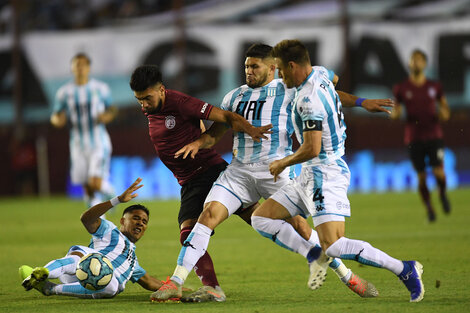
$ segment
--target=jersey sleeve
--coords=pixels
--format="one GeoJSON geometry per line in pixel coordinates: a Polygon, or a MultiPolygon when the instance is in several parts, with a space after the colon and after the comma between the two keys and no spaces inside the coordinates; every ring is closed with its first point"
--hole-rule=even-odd
{"type": "Polygon", "coordinates": [[[322,72],[323,74],[327,76],[330,81],[333,81],[334,79],[335,74],[333,70],[330,70],[322,66],[314,66],[312,67],[314,71],[322,72]]]}
{"type": "Polygon", "coordinates": [[[107,220],[103,219],[101,219],[101,223],[96,232],[92,234],[93,237],[102,238],[104,237],[104,235],[110,232],[115,228],[117,228],[113,223],[107,220]]]}
{"type": "Polygon", "coordinates": [[[133,283],[137,282],[138,280],[146,274],[146,270],[142,268],[139,264],[137,260],[136,259],[136,264],[134,270],[130,279],[133,283]]]}
{"type": "Polygon", "coordinates": [[[299,99],[297,103],[297,110],[302,121],[321,121],[324,119],[324,115],[323,104],[315,89],[312,89],[312,91],[308,93],[303,93],[299,95],[299,99]]]}
{"type": "Polygon", "coordinates": [[[61,87],[57,92],[54,100],[53,109],[53,113],[57,113],[62,111],[66,109],[66,95],[65,88],[61,87]]]}
{"type": "Polygon", "coordinates": [[[184,116],[188,116],[199,119],[203,119],[207,120],[211,111],[213,107],[212,105],[196,98],[186,95],[182,97],[179,103],[179,109],[180,113],[184,116]]]}
{"type": "Polygon", "coordinates": [[[101,95],[103,102],[105,106],[105,109],[109,108],[110,105],[111,107],[112,101],[111,90],[107,84],[103,83],[101,89],[101,95]]]}
{"type": "Polygon", "coordinates": [[[229,111],[232,111],[232,104],[231,102],[232,96],[235,91],[233,90],[225,95],[220,106],[221,109],[229,111]]]}
{"type": "Polygon", "coordinates": [[[395,98],[398,102],[402,102],[402,98],[400,92],[400,86],[401,85],[397,84],[395,86],[394,84],[393,90],[393,94],[395,98]]]}

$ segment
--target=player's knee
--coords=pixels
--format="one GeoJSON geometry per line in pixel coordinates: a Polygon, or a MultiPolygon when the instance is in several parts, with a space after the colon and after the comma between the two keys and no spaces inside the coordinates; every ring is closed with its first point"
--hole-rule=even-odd
{"type": "Polygon", "coordinates": [[[198,222],[207,226],[212,229],[219,224],[228,216],[228,212],[226,208],[224,206],[220,205],[215,205],[211,202],[204,210],[201,214],[198,220],[198,222]]]}
{"type": "Polygon", "coordinates": [[[252,216],[251,219],[251,224],[254,229],[258,231],[261,231],[266,232],[268,224],[268,219],[264,217],[258,216],[252,216]]]}

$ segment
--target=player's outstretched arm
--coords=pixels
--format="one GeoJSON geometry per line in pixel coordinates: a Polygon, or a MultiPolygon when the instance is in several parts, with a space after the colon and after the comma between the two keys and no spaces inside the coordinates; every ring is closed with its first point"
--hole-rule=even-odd
{"type": "Polygon", "coordinates": [[[111,106],[98,116],[98,120],[100,123],[107,124],[111,122],[116,116],[118,111],[116,107],[115,106],[111,106]]]}
{"type": "Polygon", "coordinates": [[[255,142],[258,142],[262,139],[269,139],[263,134],[273,133],[269,130],[272,128],[272,124],[256,127],[252,126],[246,119],[239,115],[232,112],[223,110],[216,107],[213,107],[209,115],[209,119],[217,122],[226,123],[231,126],[234,131],[243,132],[247,133],[252,137],[255,142]]]}
{"type": "Polygon", "coordinates": [[[111,208],[119,203],[125,203],[138,196],[138,193],[133,193],[144,185],[139,185],[142,180],[141,178],[137,178],[135,182],[126,189],[121,195],[114,198],[108,201],[103,202],[96,205],[92,207],[86,211],[81,215],[81,220],[87,231],[91,234],[95,233],[99,227],[101,223],[100,216],[106,213],[111,208]]]}
{"type": "Polygon", "coordinates": [[[216,144],[224,135],[228,128],[225,123],[214,122],[211,126],[207,131],[202,134],[198,139],[191,143],[186,145],[175,153],[174,157],[177,158],[181,156],[184,160],[189,155],[193,160],[200,149],[205,149],[210,148],[216,144]]]}
{"type": "Polygon", "coordinates": [[[438,102],[439,106],[439,119],[444,122],[448,121],[450,117],[450,109],[447,100],[445,96],[442,96],[439,100],[438,102]]]}
{"type": "Polygon", "coordinates": [[[311,131],[304,131],[303,136],[304,141],[297,151],[295,153],[284,158],[270,163],[269,168],[270,172],[274,177],[274,181],[277,181],[277,176],[287,167],[296,164],[304,162],[318,156],[321,150],[321,139],[322,131],[311,131]]]}
{"type": "Polygon", "coordinates": [[[387,108],[392,108],[395,106],[395,102],[391,99],[370,99],[360,98],[354,95],[342,91],[336,90],[340,98],[341,102],[344,107],[348,107],[361,106],[365,109],[370,112],[383,112],[391,114],[391,111],[387,108]]]}
{"type": "Polygon", "coordinates": [[[146,273],[145,275],[140,278],[137,282],[140,285],[145,289],[149,290],[150,291],[156,291],[162,286],[164,282],[146,273]]]}

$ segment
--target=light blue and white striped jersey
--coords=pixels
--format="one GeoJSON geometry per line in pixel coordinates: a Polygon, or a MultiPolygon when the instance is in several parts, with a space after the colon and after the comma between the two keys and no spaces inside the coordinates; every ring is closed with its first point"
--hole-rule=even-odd
{"type": "Polygon", "coordinates": [[[328,164],[344,155],[344,145],[346,137],[346,127],[342,110],[342,105],[338,95],[335,90],[334,86],[330,79],[331,75],[326,69],[320,66],[315,66],[314,69],[303,83],[297,88],[292,117],[296,135],[299,143],[303,144],[303,126],[304,122],[310,120],[321,121],[322,125],[322,135],[321,150],[318,156],[303,163],[302,166],[315,166],[321,164],[328,164]]]}
{"type": "Polygon", "coordinates": [[[124,289],[127,281],[137,282],[146,272],[139,264],[135,252],[136,246],[123,234],[119,230],[113,223],[107,220],[101,219],[101,224],[97,231],[93,234],[89,247],[99,252],[107,257],[112,263],[114,270],[114,275],[117,279],[119,283],[119,290],[121,293],[124,289]]]}
{"type": "Polygon", "coordinates": [[[272,134],[267,134],[268,140],[263,139],[259,142],[254,142],[252,138],[248,134],[241,132],[234,132],[233,149],[233,156],[239,161],[243,163],[252,163],[261,162],[274,159],[279,159],[292,154],[292,141],[291,136],[294,131],[291,118],[292,103],[295,93],[295,89],[288,89],[280,79],[275,79],[263,87],[254,88],[244,85],[231,91],[225,96],[221,105],[222,109],[234,112],[242,116],[255,127],[271,124],[273,125],[272,134]]]}
{"type": "Polygon", "coordinates": [[[82,149],[110,149],[111,145],[110,139],[105,127],[102,123],[98,122],[98,116],[106,110],[111,105],[111,95],[110,90],[107,84],[95,79],[90,79],[86,85],[77,85],[72,81],[62,86],[57,92],[53,109],[53,113],[57,113],[61,111],[66,110],[72,125],[70,132],[70,142],[71,146],[78,147],[82,149]]]}

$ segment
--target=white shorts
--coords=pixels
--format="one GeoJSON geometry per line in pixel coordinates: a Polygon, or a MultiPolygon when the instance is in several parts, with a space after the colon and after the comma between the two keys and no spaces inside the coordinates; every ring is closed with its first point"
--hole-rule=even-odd
{"type": "Polygon", "coordinates": [[[77,145],[70,145],[71,157],[71,171],[70,169],[71,181],[74,184],[78,184],[83,185],[87,183],[89,178],[94,177],[102,178],[104,180],[108,179],[110,167],[111,151],[110,145],[108,148],[94,149],[84,149],[77,145]]]}
{"type": "Polygon", "coordinates": [[[311,215],[315,226],[331,221],[345,221],[344,217],[350,217],[350,205],[347,196],[347,190],[349,186],[350,177],[350,173],[346,163],[341,158],[329,164],[310,167],[303,167],[300,175],[273,195],[271,198],[285,207],[292,216],[301,215],[305,217],[311,215]]]}
{"type": "Polygon", "coordinates": [[[205,200],[205,204],[214,201],[220,202],[227,208],[229,216],[240,208],[247,208],[262,198],[267,199],[272,195],[281,187],[287,184],[290,180],[289,176],[292,174],[289,168],[285,169],[279,176],[275,183],[274,178],[269,171],[269,165],[272,161],[268,161],[256,163],[250,163],[244,164],[233,158],[232,162],[218,178],[214,183],[210,191],[205,200]]]}

